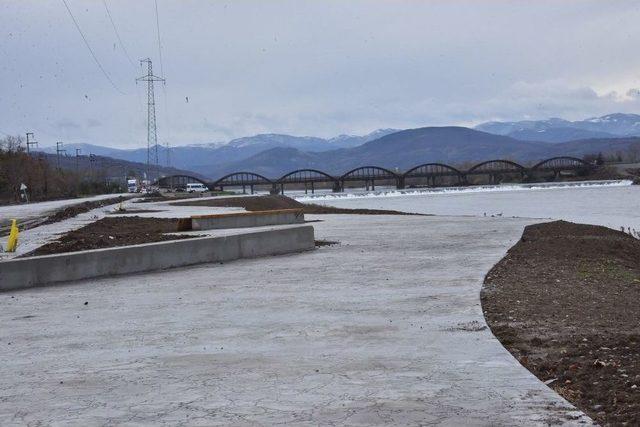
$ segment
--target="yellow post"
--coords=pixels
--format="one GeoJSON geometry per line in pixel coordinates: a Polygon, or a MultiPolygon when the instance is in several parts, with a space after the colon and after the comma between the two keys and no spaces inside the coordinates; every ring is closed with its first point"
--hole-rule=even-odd
{"type": "Polygon", "coordinates": [[[17,247],[19,231],[17,226],[16,219],[13,219],[12,221],[9,238],[8,241],[6,251],[9,252],[15,252],[15,251],[17,247]]]}

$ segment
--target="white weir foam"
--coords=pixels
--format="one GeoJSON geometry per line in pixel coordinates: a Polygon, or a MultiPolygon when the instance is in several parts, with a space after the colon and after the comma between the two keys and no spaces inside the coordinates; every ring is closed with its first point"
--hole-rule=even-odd
{"type": "Polygon", "coordinates": [[[603,180],[599,181],[587,181],[565,182],[518,184],[485,185],[462,187],[451,187],[408,189],[399,190],[397,189],[384,189],[373,191],[361,191],[337,193],[305,194],[296,194],[292,192],[290,196],[301,202],[341,199],[368,198],[381,198],[411,196],[423,196],[433,194],[441,195],[448,194],[489,193],[497,192],[528,191],[556,189],[577,188],[612,187],[628,186],[632,185],[632,180],[603,180]]]}

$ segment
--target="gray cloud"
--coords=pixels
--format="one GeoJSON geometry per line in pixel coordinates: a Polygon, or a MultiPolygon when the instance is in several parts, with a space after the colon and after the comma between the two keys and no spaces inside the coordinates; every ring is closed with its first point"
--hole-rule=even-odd
{"type": "MultiPolygon", "coordinates": [[[[302,135],[332,136],[342,133],[364,133],[383,126],[400,128],[452,124],[471,124],[486,120],[561,117],[575,119],[613,112],[637,112],[640,58],[632,53],[637,45],[640,4],[630,1],[603,2],[595,0],[487,1],[350,0],[302,1],[291,0],[214,2],[159,0],[166,87],[156,87],[159,140],[179,144],[218,141],[261,132],[281,132],[302,135]]],[[[146,136],[145,87],[133,80],[144,72],[137,65],[132,67],[118,43],[101,1],[67,0],[106,71],[125,95],[116,92],[95,65],[60,1],[45,0],[36,2],[0,2],[0,58],[0,129],[17,134],[35,130],[42,145],[59,139],[125,146],[144,146],[146,136]],[[76,128],[59,126],[66,121],[80,125],[76,128]]],[[[107,0],[128,52],[134,59],[150,56],[160,74],[153,1],[107,0]]]]}

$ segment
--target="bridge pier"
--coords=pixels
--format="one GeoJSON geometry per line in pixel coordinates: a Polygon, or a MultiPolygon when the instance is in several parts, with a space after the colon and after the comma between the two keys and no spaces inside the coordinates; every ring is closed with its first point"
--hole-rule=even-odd
{"type": "Polygon", "coordinates": [[[396,188],[399,189],[404,189],[405,187],[405,180],[403,176],[402,176],[398,178],[396,182],[396,188]]]}

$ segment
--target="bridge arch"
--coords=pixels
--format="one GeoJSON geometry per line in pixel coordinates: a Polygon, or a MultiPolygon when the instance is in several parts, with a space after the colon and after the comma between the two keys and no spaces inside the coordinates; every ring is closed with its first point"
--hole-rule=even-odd
{"type": "Polygon", "coordinates": [[[592,165],[585,161],[581,159],[575,157],[567,156],[559,156],[543,160],[536,164],[531,168],[533,171],[540,170],[552,170],[575,169],[579,168],[592,167],[592,165]]]}
{"type": "Polygon", "coordinates": [[[406,184],[406,180],[409,178],[426,178],[429,185],[436,187],[436,177],[455,177],[457,180],[457,184],[460,184],[463,180],[464,175],[461,171],[454,167],[443,163],[426,163],[414,167],[408,170],[399,177],[399,188],[404,188],[406,184]]]}
{"type": "Polygon", "coordinates": [[[418,177],[436,175],[462,175],[461,171],[454,167],[446,164],[438,163],[426,163],[414,167],[406,171],[403,175],[405,177],[418,177]]]}
{"type": "Polygon", "coordinates": [[[338,179],[322,171],[314,169],[299,169],[288,173],[279,178],[276,182],[279,183],[288,183],[295,182],[293,183],[312,182],[334,182],[338,179]]]}
{"type": "Polygon", "coordinates": [[[259,174],[251,172],[243,172],[236,172],[228,174],[220,178],[211,185],[215,187],[220,187],[221,191],[226,186],[236,187],[240,186],[243,187],[243,192],[246,192],[246,186],[250,187],[252,194],[254,185],[274,185],[273,181],[259,174]]]}
{"type": "Polygon", "coordinates": [[[490,160],[479,163],[470,168],[465,174],[501,173],[518,172],[523,172],[527,169],[525,167],[515,162],[509,160],[499,159],[490,160]]]}
{"type": "Polygon", "coordinates": [[[371,184],[371,189],[375,190],[375,180],[394,180],[396,186],[398,186],[400,179],[400,175],[388,169],[377,166],[361,166],[345,173],[339,177],[340,184],[343,190],[345,181],[364,181],[367,191],[369,188],[369,184],[371,184]]]}
{"type": "Polygon", "coordinates": [[[310,184],[312,194],[315,193],[315,183],[332,183],[332,191],[339,191],[340,187],[340,182],[336,177],[332,176],[325,172],[314,169],[299,169],[288,173],[279,178],[276,182],[280,187],[281,194],[284,194],[285,184],[292,184],[296,183],[305,185],[305,195],[308,191],[307,185],[310,184]]]}
{"type": "Polygon", "coordinates": [[[376,166],[362,166],[351,170],[345,173],[338,178],[342,181],[349,180],[381,179],[397,179],[398,175],[394,172],[388,169],[382,167],[376,166]]]}
{"type": "Polygon", "coordinates": [[[471,167],[468,171],[464,172],[464,181],[469,184],[468,177],[472,175],[484,175],[488,176],[490,184],[499,184],[502,180],[504,175],[515,174],[519,174],[523,180],[527,171],[527,168],[513,161],[501,159],[496,159],[494,160],[490,160],[479,163],[471,167]]]}

